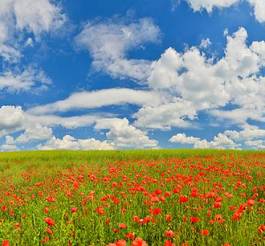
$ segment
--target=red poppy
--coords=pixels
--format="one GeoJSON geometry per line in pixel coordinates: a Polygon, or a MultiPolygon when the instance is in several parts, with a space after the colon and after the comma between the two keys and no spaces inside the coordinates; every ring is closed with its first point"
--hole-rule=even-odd
{"type": "Polygon", "coordinates": [[[48,227],[47,226],[46,231],[47,233],[51,235],[53,234],[53,231],[48,227]]]}
{"type": "Polygon", "coordinates": [[[161,208],[153,208],[155,209],[151,210],[151,213],[154,215],[159,215],[161,212],[162,211],[161,208]]]}
{"type": "Polygon", "coordinates": [[[148,246],[148,244],[141,238],[139,237],[137,238],[133,241],[131,246],[148,246]]]}
{"type": "Polygon", "coordinates": [[[120,241],[119,239],[116,243],[116,246],[126,246],[126,241],[122,239],[120,241]]]}
{"type": "Polygon", "coordinates": [[[197,217],[191,217],[190,219],[191,223],[196,223],[200,221],[201,220],[197,217]]]}
{"type": "Polygon", "coordinates": [[[9,246],[10,245],[9,240],[3,240],[2,242],[2,246],[9,246]]]}
{"type": "Polygon", "coordinates": [[[54,226],[55,224],[54,220],[52,218],[48,217],[47,217],[43,220],[50,226],[54,226]]]}
{"type": "Polygon", "coordinates": [[[207,229],[203,229],[202,231],[201,229],[201,235],[206,236],[210,235],[209,234],[209,231],[207,229]]]}
{"type": "Polygon", "coordinates": [[[133,232],[129,232],[126,234],[126,238],[131,239],[129,240],[133,240],[135,238],[135,234],[133,232]]]}
{"type": "Polygon", "coordinates": [[[255,204],[255,200],[251,199],[250,198],[247,202],[248,206],[250,206],[250,207],[254,205],[255,204]]]}
{"type": "Polygon", "coordinates": [[[265,224],[263,224],[258,227],[258,232],[261,233],[265,232],[265,224]]]}
{"type": "Polygon", "coordinates": [[[167,230],[167,232],[166,230],[164,234],[165,236],[166,237],[170,238],[174,237],[174,232],[171,230],[167,230]]]}
{"type": "Polygon", "coordinates": [[[96,211],[99,215],[104,215],[105,213],[104,208],[102,207],[98,207],[97,206],[96,211]]]}
{"type": "Polygon", "coordinates": [[[172,216],[169,214],[168,213],[165,217],[166,222],[171,222],[172,220],[172,216]]]}
{"type": "Polygon", "coordinates": [[[184,203],[188,202],[189,198],[188,200],[188,197],[184,196],[180,196],[179,199],[180,203],[184,203]]]}
{"type": "Polygon", "coordinates": [[[169,240],[166,240],[164,244],[164,246],[174,246],[176,245],[169,240]]]}
{"type": "Polygon", "coordinates": [[[122,223],[120,223],[119,226],[120,229],[126,229],[127,228],[126,224],[122,223]]]}

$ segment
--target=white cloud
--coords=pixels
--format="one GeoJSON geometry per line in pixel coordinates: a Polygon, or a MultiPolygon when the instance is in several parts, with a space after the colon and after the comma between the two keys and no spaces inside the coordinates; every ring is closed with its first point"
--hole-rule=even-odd
{"type": "Polygon", "coordinates": [[[160,103],[160,99],[159,94],[153,92],[141,90],[137,90],[122,88],[105,89],[97,91],[92,91],[90,92],[86,91],[75,93],[66,99],[42,106],[38,106],[29,110],[30,113],[39,114],[51,113],[56,112],[63,112],[76,109],[83,109],[96,108],[104,106],[113,105],[125,104],[146,105],[154,104],[156,105],[160,103]]]}
{"type": "Polygon", "coordinates": [[[261,72],[265,65],[265,45],[264,41],[256,42],[247,45],[247,33],[244,28],[240,28],[232,35],[227,37],[227,45],[225,49],[225,55],[219,59],[215,57],[206,58],[205,54],[196,47],[192,47],[179,54],[174,48],[167,49],[158,61],[153,62],[151,75],[148,80],[149,85],[151,89],[167,95],[169,104],[178,97],[192,105],[190,108],[195,110],[195,112],[202,111],[209,113],[219,118],[225,118],[238,121],[236,123],[245,124],[248,119],[252,119],[260,121],[264,121],[265,104],[263,99],[265,95],[265,80],[261,72]],[[224,111],[219,109],[229,104],[233,104],[237,108],[234,110],[224,111]]]}
{"type": "Polygon", "coordinates": [[[99,115],[87,115],[68,117],[62,117],[54,115],[33,115],[27,112],[24,112],[21,107],[9,106],[2,106],[0,109],[0,135],[3,136],[17,132],[22,132],[17,138],[13,139],[13,145],[20,146],[32,142],[36,143],[46,141],[46,142],[38,146],[42,149],[55,148],[61,149],[65,148],[82,149],[99,149],[122,148],[156,148],[158,144],[157,141],[149,138],[146,133],[129,124],[128,119],[116,119],[103,117],[99,115]],[[51,127],[60,126],[68,128],[92,127],[94,124],[96,130],[107,130],[106,136],[108,140],[104,141],[100,141],[93,139],[74,139],[68,137],[61,139],[59,139],[53,136],[51,127]]]}
{"type": "Polygon", "coordinates": [[[11,132],[14,131],[21,129],[23,127],[23,123],[25,119],[25,116],[23,111],[21,107],[17,106],[3,106],[1,107],[0,108],[0,136],[6,134],[11,131],[11,132]]]}
{"type": "Polygon", "coordinates": [[[187,120],[193,120],[196,116],[196,111],[192,103],[188,101],[180,100],[175,101],[177,102],[167,103],[157,106],[145,106],[141,108],[138,112],[133,115],[136,119],[134,125],[142,128],[165,129],[169,129],[172,127],[177,127],[181,128],[186,127],[192,127],[192,123],[187,120]]]}
{"type": "Polygon", "coordinates": [[[28,128],[26,128],[24,132],[15,139],[15,142],[20,144],[27,143],[34,141],[44,141],[49,139],[52,138],[52,129],[38,124],[36,126],[28,128]]]}
{"type": "MultiPolygon", "coordinates": [[[[194,11],[200,11],[204,9],[209,13],[211,13],[212,12],[214,8],[227,8],[241,2],[241,0],[186,0],[190,6],[194,11]]],[[[245,0],[245,2],[248,2],[254,10],[254,14],[257,21],[261,23],[265,22],[265,14],[264,16],[265,10],[265,1],[263,0],[245,0]]]]}
{"type": "Polygon", "coordinates": [[[48,32],[52,30],[56,29],[62,25],[65,21],[65,17],[62,13],[60,7],[53,4],[51,0],[39,0],[35,1],[27,0],[14,0],[13,3],[13,9],[16,20],[16,28],[22,31],[25,29],[30,32],[34,32],[35,36],[39,36],[43,32],[48,32]]]}
{"type": "Polygon", "coordinates": [[[93,138],[87,139],[77,139],[69,135],[66,135],[61,139],[54,137],[53,137],[46,143],[38,146],[38,148],[42,150],[59,149],[80,150],[107,150],[114,149],[113,145],[109,143],[106,141],[100,141],[93,138]]]}
{"type": "Polygon", "coordinates": [[[254,10],[254,14],[256,18],[260,23],[265,22],[265,1],[263,0],[248,0],[251,5],[253,6],[254,10]]]}
{"type": "Polygon", "coordinates": [[[16,145],[13,137],[11,136],[6,136],[5,139],[5,143],[1,145],[0,146],[0,151],[14,151],[18,150],[17,146],[16,145]]]}
{"type": "Polygon", "coordinates": [[[93,59],[93,65],[96,70],[102,70],[108,73],[114,77],[123,78],[129,78],[143,82],[146,80],[149,75],[151,61],[136,59],[128,59],[128,52],[133,48],[137,48],[144,43],[157,41],[159,37],[159,28],[155,25],[151,19],[144,18],[128,25],[120,20],[116,21],[112,20],[103,22],[88,23],[80,34],[76,38],[77,44],[88,49],[93,59]]]}
{"type": "Polygon", "coordinates": [[[47,89],[48,85],[51,84],[51,81],[42,70],[38,70],[38,69],[32,67],[28,67],[28,68],[21,72],[19,71],[6,71],[2,74],[0,74],[0,90],[5,90],[9,92],[14,92],[27,91],[31,90],[36,92],[37,91],[47,89]]]}
{"type": "Polygon", "coordinates": [[[210,142],[205,139],[201,139],[196,137],[191,136],[187,136],[183,133],[177,134],[173,136],[168,140],[172,143],[187,144],[191,144],[195,148],[206,148],[225,149],[230,148],[228,149],[247,148],[252,148],[263,149],[265,142],[265,129],[261,129],[255,126],[246,125],[240,131],[232,130],[227,130],[222,133],[218,133],[210,142]]]}
{"type": "Polygon", "coordinates": [[[159,143],[155,140],[149,138],[146,133],[139,129],[129,124],[129,122],[126,118],[122,119],[103,119],[98,121],[95,126],[95,129],[99,130],[106,129],[108,130],[106,134],[108,140],[117,148],[157,148],[159,143]]]}
{"type": "Polygon", "coordinates": [[[186,0],[190,5],[193,10],[196,11],[201,11],[202,9],[206,9],[208,13],[209,12],[212,12],[213,8],[224,8],[229,7],[238,2],[240,0],[186,0]]]}
{"type": "Polygon", "coordinates": [[[196,138],[198,137],[187,136],[183,133],[179,134],[178,134],[171,137],[169,141],[172,143],[189,144],[193,145],[194,148],[201,148],[224,149],[228,148],[229,149],[235,149],[239,147],[239,145],[237,144],[231,139],[222,133],[220,133],[216,136],[214,137],[212,141],[208,141],[204,139],[196,138]]]}
{"type": "Polygon", "coordinates": [[[178,53],[174,49],[170,48],[166,50],[159,60],[153,63],[151,75],[148,80],[150,87],[156,90],[166,91],[170,96],[179,97],[187,101],[193,102],[197,109],[204,109],[214,107],[223,106],[229,101],[229,96],[225,90],[223,83],[224,83],[222,78],[216,76],[214,67],[211,61],[206,58],[204,54],[200,52],[197,48],[193,47],[182,54],[178,53]]]}
{"type": "Polygon", "coordinates": [[[208,38],[204,39],[202,39],[199,47],[205,49],[207,48],[212,44],[210,39],[208,38]]]}
{"type": "Polygon", "coordinates": [[[24,32],[31,33],[35,36],[36,39],[39,39],[41,34],[45,32],[50,32],[55,30],[63,24],[65,20],[65,16],[62,12],[60,6],[56,5],[50,0],[40,0],[36,1],[26,0],[1,0],[0,5],[0,54],[5,60],[9,61],[17,61],[21,55],[19,49],[17,49],[18,41],[15,34],[24,32]]]}

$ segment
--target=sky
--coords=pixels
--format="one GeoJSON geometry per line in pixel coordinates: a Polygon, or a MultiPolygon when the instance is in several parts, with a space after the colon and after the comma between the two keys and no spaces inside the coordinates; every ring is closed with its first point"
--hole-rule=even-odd
{"type": "Polygon", "coordinates": [[[63,0],[0,0],[0,151],[63,149],[83,150],[92,149],[198,148],[235,149],[265,149],[265,0],[101,0],[93,1],[81,0],[77,1],[63,0]]]}

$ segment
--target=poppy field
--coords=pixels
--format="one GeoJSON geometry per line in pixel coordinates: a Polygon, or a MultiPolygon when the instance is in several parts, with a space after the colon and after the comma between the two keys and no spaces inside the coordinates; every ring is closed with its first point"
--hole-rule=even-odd
{"type": "Polygon", "coordinates": [[[4,153],[0,155],[0,241],[2,246],[13,245],[83,245],[136,246],[157,245],[161,246],[216,245],[224,246],[265,245],[265,152],[194,150],[144,150],[142,151],[61,151],[4,153]]]}

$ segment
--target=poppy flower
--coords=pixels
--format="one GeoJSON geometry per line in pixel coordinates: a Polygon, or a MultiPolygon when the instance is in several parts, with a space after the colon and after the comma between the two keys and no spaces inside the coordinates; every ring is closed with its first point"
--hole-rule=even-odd
{"type": "Polygon", "coordinates": [[[203,229],[202,231],[201,229],[201,235],[206,236],[210,235],[209,234],[209,231],[207,229],[203,229]]]}
{"type": "Polygon", "coordinates": [[[129,232],[126,234],[126,238],[132,240],[135,238],[135,234],[133,232],[129,232]]]}
{"type": "Polygon", "coordinates": [[[104,215],[105,213],[104,208],[102,207],[98,207],[97,206],[96,211],[99,215],[104,215]]]}
{"type": "Polygon", "coordinates": [[[131,246],[148,246],[148,243],[147,245],[146,240],[145,242],[142,238],[138,237],[133,241],[131,246]]]}
{"type": "Polygon", "coordinates": [[[71,212],[73,213],[77,212],[78,209],[76,207],[72,207],[74,208],[71,208],[71,212]]]}
{"type": "Polygon", "coordinates": [[[174,232],[171,230],[167,230],[166,232],[165,230],[165,234],[164,232],[165,237],[170,238],[174,237],[174,232]]]}
{"type": "Polygon", "coordinates": [[[2,242],[2,246],[9,246],[10,245],[9,240],[3,240],[2,242]]]}
{"type": "Polygon", "coordinates": [[[179,199],[180,203],[184,203],[188,202],[189,198],[188,200],[188,197],[184,196],[180,196],[179,199]]]}
{"type": "Polygon", "coordinates": [[[51,235],[53,234],[53,231],[48,227],[47,226],[46,231],[47,233],[51,235]]]}
{"type": "Polygon", "coordinates": [[[252,206],[255,204],[255,200],[251,199],[250,198],[247,202],[247,205],[251,207],[252,206]]]}
{"type": "Polygon", "coordinates": [[[190,219],[191,223],[196,223],[200,221],[201,220],[197,217],[191,217],[190,219]]]}
{"type": "Polygon", "coordinates": [[[116,246],[126,246],[126,241],[122,239],[117,241],[116,242],[116,246]]]}
{"type": "Polygon", "coordinates": [[[166,240],[164,244],[164,246],[174,246],[176,245],[169,240],[166,240]]]}
{"type": "Polygon", "coordinates": [[[161,208],[153,208],[155,209],[151,210],[151,213],[154,215],[159,215],[161,212],[162,211],[161,208]]]}
{"type": "Polygon", "coordinates": [[[126,229],[127,228],[126,224],[122,223],[120,223],[119,226],[120,229],[126,229]]]}
{"type": "Polygon", "coordinates": [[[258,227],[258,232],[261,233],[265,232],[265,224],[263,224],[258,227]]]}
{"type": "Polygon", "coordinates": [[[48,217],[47,217],[43,220],[50,226],[54,226],[55,224],[54,220],[52,218],[48,217]]]}

